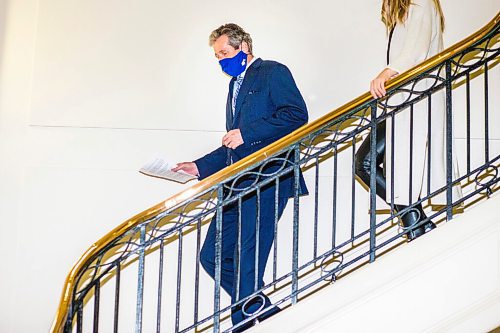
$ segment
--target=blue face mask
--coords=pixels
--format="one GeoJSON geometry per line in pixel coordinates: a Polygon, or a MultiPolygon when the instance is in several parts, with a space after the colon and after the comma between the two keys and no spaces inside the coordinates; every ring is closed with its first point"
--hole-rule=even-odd
{"type": "Polygon", "coordinates": [[[231,58],[226,58],[219,61],[219,63],[222,69],[222,71],[231,76],[235,77],[242,73],[243,73],[246,68],[247,62],[247,54],[242,51],[241,51],[233,57],[231,58]]]}

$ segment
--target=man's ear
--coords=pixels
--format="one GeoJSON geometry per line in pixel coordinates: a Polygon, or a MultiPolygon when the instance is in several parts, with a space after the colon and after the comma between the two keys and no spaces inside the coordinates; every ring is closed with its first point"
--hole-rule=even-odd
{"type": "Polygon", "coordinates": [[[241,45],[241,49],[244,53],[249,54],[249,49],[248,45],[244,40],[241,45]]]}

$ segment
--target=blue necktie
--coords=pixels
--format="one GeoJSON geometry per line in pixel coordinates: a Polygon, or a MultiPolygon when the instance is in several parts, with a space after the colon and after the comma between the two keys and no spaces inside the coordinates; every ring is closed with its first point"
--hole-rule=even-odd
{"type": "MultiPolygon", "coordinates": [[[[236,104],[237,97],[242,83],[245,76],[241,75],[236,78],[233,88],[232,107],[232,112],[233,120],[231,121],[234,121],[235,108],[236,104]]],[[[228,166],[232,164],[232,158],[230,149],[226,149],[227,153],[226,165],[228,165],[228,166]]]]}
{"type": "Polygon", "coordinates": [[[233,91],[232,106],[232,111],[234,117],[235,112],[235,108],[238,95],[241,85],[245,76],[241,75],[240,76],[239,75],[234,83],[233,91]]]}

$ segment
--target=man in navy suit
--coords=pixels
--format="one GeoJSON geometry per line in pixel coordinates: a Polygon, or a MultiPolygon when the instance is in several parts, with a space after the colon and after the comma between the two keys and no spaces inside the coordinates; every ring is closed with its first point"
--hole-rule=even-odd
{"type": "MultiPolygon", "coordinates": [[[[226,109],[226,126],[227,132],[222,139],[222,145],[210,153],[192,162],[179,163],[174,171],[180,170],[196,176],[201,180],[255,152],[307,123],[308,117],[307,108],[290,72],[287,67],[279,63],[254,57],[252,50],[252,40],[249,34],[236,24],[226,24],[213,31],[210,36],[209,41],[224,72],[232,77],[229,86],[226,109]]],[[[223,207],[222,232],[221,286],[232,298],[233,304],[246,297],[253,294],[264,285],[263,276],[269,253],[273,243],[275,223],[283,213],[288,199],[294,195],[294,174],[291,172],[279,178],[278,192],[276,196],[276,183],[272,182],[256,191],[251,192],[242,198],[240,211],[239,202],[223,207]],[[257,240],[258,250],[257,273],[255,262],[257,240]],[[238,248],[238,234],[241,234],[241,248],[238,248]],[[259,225],[258,240],[256,236],[257,222],[259,225]]],[[[259,310],[258,320],[262,320],[279,311],[262,292],[251,297],[243,308],[243,303],[232,308],[232,320],[235,325],[259,310]]],[[[200,256],[202,266],[213,279],[215,275],[215,250],[216,224],[214,218],[209,228],[200,256]]],[[[264,174],[269,175],[283,167],[283,161],[266,164],[260,171],[264,174]]],[[[255,176],[250,175],[241,179],[235,186],[237,192],[246,188],[255,182],[255,176]]],[[[299,179],[299,194],[307,194],[307,190],[301,173],[299,179]]],[[[246,323],[239,326],[235,331],[242,331],[254,323],[246,323]]]]}

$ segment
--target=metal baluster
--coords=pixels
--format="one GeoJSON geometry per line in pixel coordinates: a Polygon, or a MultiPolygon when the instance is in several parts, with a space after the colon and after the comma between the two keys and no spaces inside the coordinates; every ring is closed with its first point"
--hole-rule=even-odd
{"type": "Polygon", "coordinates": [[[356,193],[355,186],[355,163],[356,141],[356,137],[354,136],[352,140],[352,149],[351,164],[352,168],[351,173],[352,177],[351,178],[351,238],[354,238],[355,232],[355,207],[356,209],[355,198],[356,193]]]}
{"type": "Polygon", "coordinates": [[[447,221],[451,220],[453,215],[452,208],[452,141],[452,82],[451,61],[447,60],[446,65],[446,130],[446,157],[447,199],[447,206],[446,210],[447,214],[447,221]]]}
{"type": "Polygon", "coordinates": [[[181,294],[181,286],[182,268],[182,264],[183,242],[183,238],[182,229],[179,230],[178,251],[178,261],[177,280],[176,303],[176,315],[175,328],[175,332],[179,331],[180,310],[181,294]]]}
{"type": "Polygon", "coordinates": [[[299,240],[299,185],[300,167],[298,162],[300,157],[300,153],[298,145],[294,149],[294,198],[293,221],[293,251],[292,274],[292,291],[291,300],[292,304],[296,304],[298,300],[298,262],[299,240]]]}
{"type": "Polygon", "coordinates": [[[94,312],[93,331],[94,333],[98,333],[99,321],[99,314],[100,294],[100,282],[101,281],[97,280],[94,289],[94,312]]]}
{"type": "Polygon", "coordinates": [[[145,242],[146,226],[144,225],[140,227],[140,245],[139,256],[138,279],[137,295],[136,308],[136,327],[135,332],[138,333],[142,332],[142,316],[143,304],[144,282],[145,255],[145,248],[144,244],[145,242]]]}
{"type": "Polygon", "coordinates": [[[218,203],[216,217],[216,228],[215,251],[215,276],[214,283],[215,281],[214,300],[214,317],[213,332],[217,333],[220,332],[220,303],[221,281],[222,240],[222,222],[223,206],[222,206],[224,197],[223,192],[223,185],[219,185],[217,192],[217,201],[218,203]]]}
{"type": "Polygon", "coordinates": [[[160,243],[160,247],[159,249],[160,253],[159,264],[159,272],[158,285],[157,306],[157,323],[156,332],[158,333],[160,332],[161,324],[161,318],[162,298],[163,282],[164,260],[164,239],[162,239],[160,243]]]}
{"type": "Polygon", "coordinates": [[[334,156],[333,179],[333,190],[332,215],[332,249],[336,247],[336,221],[337,215],[336,211],[337,203],[337,186],[338,182],[337,178],[338,172],[338,154],[337,145],[334,145],[333,154],[334,152],[334,156]]]}
{"type": "Polygon", "coordinates": [[[396,125],[395,112],[393,111],[390,116],[391,118],[391,152],[390,156],[391,170],[391,181],[390,185],[391,191],[390,201],[391,209],[391,215],[393,216],[397,214],[397,212],[395,212],[394,197],[394,188],[395,184],[394,179],[395,172],[394,171],[395,161],[394,163],[395,147],[395,131],[396,125]]]}
{"type": "Polygon", "coordinates": [[[431,180],[431,162],[432,132],[432,111],[431,113],[432,105],[432,96],[430,93],[427,97],[428,104],[427,117],[428,115],[427,142],[427,196],[430,196],[431,180]]]}
{"type": "Polygon", "coordinates": [[[194,321],[193,321],[195,326],[197,325],[199,318],[198,319],[199,313],[199,289],[200,263],[201,240],[201,218],[197,220],[197,226],[196,224],[197,232],[197,239],[196,256],[195,279],[195,286],[194,309],[194,321]]]}
{"type": "Polygon", "coordinates": [[[469,71],[466,75],[466,136],[467,154],[466,159],[467,157],[467,173],[469,174],[471,170],[471,134],[471,116],[470,93],[470,74],[469,71]]]}
{"type": "Polygon", "coordinates": [[[240,289],[241,261],[241,248],[242,242],[241,238],[242,230],[241,231],[242,225],[242,199],[241,196],[238,200],[238,213],[237,238],[236,242],[237,246],[236,251],[237,251],[236,256],[236,279],[235,277],[236,283],[235,291],[236,295],[236,301],[240,300],[240,289]]]}
{"type": "Polygon", "coordinates": [[[260,188],[257,188],[256,193],[256,212],[255,241],[255,245],[254,278],[254,293],[258,288],[258,284],[259,264],[259,257],[260,235],[260,222],[261,216],[260,212],[261,206],[260,188]]]}
{"type": "Polygon", "coordinates": [[[376,232],[376,172],[377,165],[376,161],[377,159],[376,155],[377,151],[376,144],[377,146],[377,118],[376,120],[377,103],[378,102],[374,101],[371,106],[371,119],[370,146],[370,213],[370,262],[374,262],[376,257],[375,248],[376,244],[375,240],[376,232]]]}
{"type": "Polygon", "coordinates": [[[318,242],[318,230],[319,198],[319,171],[320,173],[319,166],[319,157],[317,157],[315,161],[315,167],[316,171],[315,178],[315,199],[314,220],[314,235],[313,254],[313,258],[317,258],[318,242]]]}
{"type": "Polygon", "coordinates": [[[78,306],[77,315],[77,333],[82,333],[83,331],[83,303],[82,305],[78,306]]]}
{"type": "Polygon", "coordinates": [[[116,333],[118,332],[119,314],[119,306],[120,292],[121,272],[121,267],[120,263],[117,263],[116,270],[116,278],[115,293],[115,297],[114,318],[114,325],[113,332],[116,333]]]}
{"type": "Polygon", "coordinates": [[[410,109],[410,144],[409,151],[410,157],[409,155],[410,160],[409,169],[409,202],[411,203],[413,202],[412,198],[413,198],[412,192],[413,188],[413,158],[414,142],[413,138],[414,134],[414,104],[411,104],[410,109]]]}
{"type": "Polygon", "coordinates": [[[488,86],[488,63],[484,63],[484,75],[485,97],[485,101],[484,99],[485,107],[485,164],[488,164],[490,160],[489,155],[489,105],[488,101],[489,97],[488,86]]]}
{"type": "Polygon", "coordinates": [[[273,281],[277,280],[277,270],[278,238],[278,217],[279,219],[278,213],[279,189],[279,178],[276,178],[275,197],[275,207],[274,228],[274,236],[273,257],[273,281]]]}

